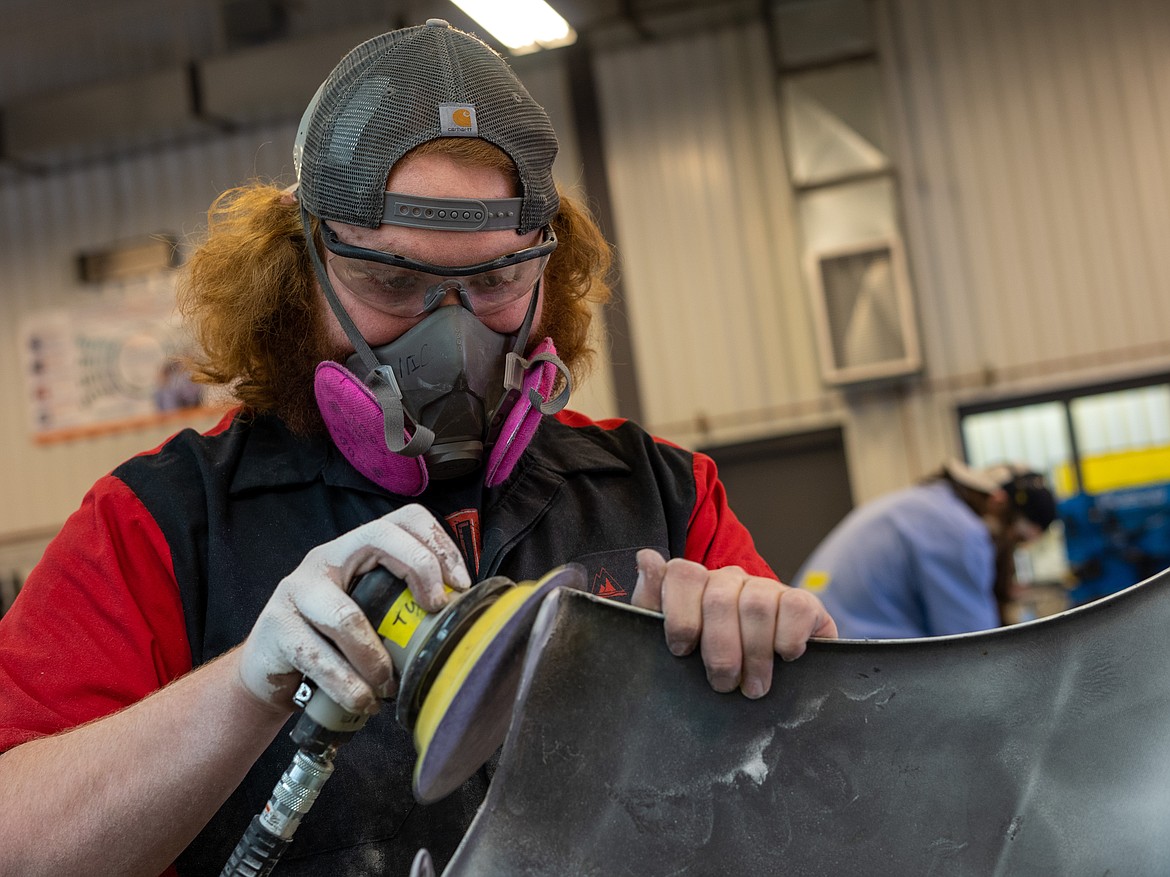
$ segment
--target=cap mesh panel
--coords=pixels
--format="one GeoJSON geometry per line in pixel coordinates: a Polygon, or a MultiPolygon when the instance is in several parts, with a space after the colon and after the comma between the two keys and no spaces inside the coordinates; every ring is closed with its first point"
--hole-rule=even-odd
{"type": "Polygon", "coordinates": [[[375,37],[352,50],[330,74],[305,133],[299,193],[309,211],[319,217],[371,228],[381,224],[386,180],[394,163],[413,147],[444,135],[440,127],[439,104],[464,103],[474,106],[479,136],[501,148],[515,162],[522,185],[521,233],[549,224],[560,205],[551,174],[558,144],[547,114],[531,97],[503,59],[479,39],[450,27],[428,25],[401,30],[375,37]]]}

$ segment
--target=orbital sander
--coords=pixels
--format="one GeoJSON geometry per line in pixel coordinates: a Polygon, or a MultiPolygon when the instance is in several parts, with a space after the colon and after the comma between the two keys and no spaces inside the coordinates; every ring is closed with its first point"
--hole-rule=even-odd
{"type": "MultiPolygon", "coordinates": [[[[585,590],[585,571],[577,564],[566,564],[550,571],[538,580],[518,583],[501,576],[484,579],[434,614],[421,610],[403,580],[380,567],[358,578],[349,592],[381,637],[400,679],[395,718],[412,736],[417,754],[412,785],[414,797],[424,805],[442,799],[474,774],[503,743],[509,724],[528,637],[543,597],[557,587],[585,590]]],[[[261,813],[255,815],[222,871],[220,877],[261,877],[272,871],[332,771],[337,748],[365,725],[369,716],[346,712],[308,679],[294,698],[304,710],[290,734],[298,749],[261,813]]]]}

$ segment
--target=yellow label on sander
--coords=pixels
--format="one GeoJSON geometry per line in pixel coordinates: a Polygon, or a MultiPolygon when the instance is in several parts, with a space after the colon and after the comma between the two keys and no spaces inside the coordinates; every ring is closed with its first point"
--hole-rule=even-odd
{"type": "MultiPolygon", "coordinates": [[[[409,589],[405,589],[395,600],[377,628],[378,634],[404,649],[421,623],[429,614],[418,605],[409,589]]],[[[452,588],[444,586],[445,591],[452,592],[452,588]]]]}

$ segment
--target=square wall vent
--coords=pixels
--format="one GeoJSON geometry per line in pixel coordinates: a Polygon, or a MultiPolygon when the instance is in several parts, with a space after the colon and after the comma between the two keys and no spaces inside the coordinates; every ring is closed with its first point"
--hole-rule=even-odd
{"type": "Polygon", "coordinates": [[[811,255],[809,270],[823,381],[835,385],[848,385],[909,375],[920,371],[922,366],[916,318],[901,246],[897,240],[884,239],[858,243],[832,250],[821,250],[811,255]]]}

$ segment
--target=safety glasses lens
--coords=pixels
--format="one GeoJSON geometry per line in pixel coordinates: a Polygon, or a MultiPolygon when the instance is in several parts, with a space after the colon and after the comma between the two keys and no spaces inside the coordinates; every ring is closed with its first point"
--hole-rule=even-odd
{"type": "Polygon", "coordinates": [[[417,316],[438,305],[435,294],[441,291],[456,291],[478,316],[491,314],[522,298],[534,288],[547,262],[548,255],[495,270],[462,277],[450,277],[344,257],[334,257],[330,262],[339,280],[357,297],[383,311],[402,316],[417,316]]]}
{"type": "Polygon", "coordinates": [[[439,306],[449,292],[455,292],[463,304],[479,316],[490,315],[527,296],[535,287],[557,242],[550,229],[546,229],[543,241],[538,245],[474,266],[446,268],[419,263],[405,257],[351,246],[340,241],[329,227],[323,223],[323,239],[329,254],[329,266],[336,277],[350,292],[364,302],[386,313],[408,317],[418,316],[439,306]]]}

